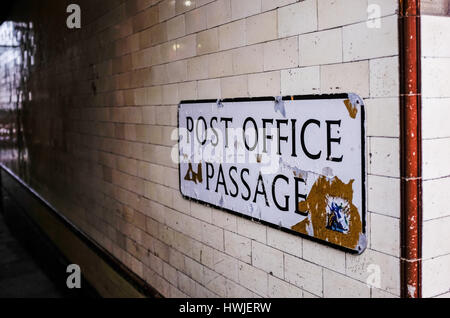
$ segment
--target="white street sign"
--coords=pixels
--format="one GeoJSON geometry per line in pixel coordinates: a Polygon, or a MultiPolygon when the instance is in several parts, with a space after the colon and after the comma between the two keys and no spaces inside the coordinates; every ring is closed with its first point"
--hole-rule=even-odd
{"type": "Polygon", "coordinates": [[[277,228],[357,253],[362,253],[366,247],[365,224],[365,154],[364,107],[362,99],[353,94],[343,95],[228,100],[183,102],[179,106],[179,122],[180,190],[184,197],[260,221],[277,228]]]}

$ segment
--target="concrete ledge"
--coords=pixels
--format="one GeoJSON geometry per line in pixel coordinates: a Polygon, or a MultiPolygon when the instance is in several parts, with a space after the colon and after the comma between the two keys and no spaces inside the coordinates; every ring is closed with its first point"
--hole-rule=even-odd
{"type": "Polygon", "coordinates": [[[97,291],[100,296],[108,298],[161,298],[160,294],[143,280],[127,268],[112,255],[93,241],[42,198],[18,178],[14,173],[4,166],[0,164],[1,189],[19,207],[24,211],[26,215],[42,232],[53,244],[63,257],[71,263],[79,265],[85,280],[97,291]]]}

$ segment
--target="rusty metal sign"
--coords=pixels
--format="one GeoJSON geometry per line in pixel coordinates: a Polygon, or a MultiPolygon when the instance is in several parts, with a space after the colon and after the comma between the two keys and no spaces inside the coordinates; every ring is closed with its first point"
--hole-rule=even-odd
{"type": "Polygon", "coordinates": [[[295,96],[272,98],[195,101],[181,102],[178,109],[179,123],[179,158],[180,190],[184,197],[259,221],[265,224],[348,251],[360,254],[366,249],[365,220],[365,120],[363,99],[353,94],[318,96],[295,96]]]}

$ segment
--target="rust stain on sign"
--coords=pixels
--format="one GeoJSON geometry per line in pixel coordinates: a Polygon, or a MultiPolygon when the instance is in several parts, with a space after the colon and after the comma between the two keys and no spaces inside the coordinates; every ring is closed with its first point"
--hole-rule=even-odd
{"type": "Polygon", "coordinates": [[[204,182],[203,181],[202,172],[202,165],[200,162],[198,165],[197,173],[193,170],[193,166],[192,163],[189,163],[189,166],[185,178],[184,176],[184,180],[194,182],[195,184],[204,182]]]}
{"type": "Polygon", "coordinates": [[[349,98],[348,100],[344,100],[344,103],[348,111],[351,118],[354,119],[356,118],[358,111],[357,107],[353,105],[349,98]]]}
{"type": "Polygon", "coordinates": [[[353,203],[353,179],[347,185],[337,177],[329,180],[322,175],[314,184],[306,200],[299,203],[299,211],[309,212],[309,217],[291,228],[292,230],[304,234],[338,245],[353,249],[357,248],[360,238],[360,231],[362,227],[361,218],[357,208],[353,203]],[[336,217],[333,211],[337,211],[343,225],[338,227],[333,226],[336,217]]]}

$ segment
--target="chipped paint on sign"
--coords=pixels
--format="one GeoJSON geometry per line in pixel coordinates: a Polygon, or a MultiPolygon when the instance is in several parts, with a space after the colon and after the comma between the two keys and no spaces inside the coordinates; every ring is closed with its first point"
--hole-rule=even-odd
{"type": "Polygon", "coordinates": [[[358,112],[358,108],[364,104],[362,99],[359,96],[355,94],[348,94],[348,99],[344,100],[344,103],[349,113],[349,116],[354,119],[356,118],[358,112]]]}
{"type": "Polygon", "coordinates": [[[296,97],[250,100],[252,99],[185,102],[179,105],[179,125],[180,189],[184,197],[254,219],[284,230],[357,253],[362,253],[366,247],[365,224],[365,162],[364,105],[362,99],[353,94],[334,96],[296,97]]]}
{"type": "Polygon", "coordinates": [[[339,246],[346,246],[353,250],[358,250],[358,245],[360,238],[362,224],[360,214],[357,208],[353,203],[353,189],[354,179],[348,183],[344,183],[337,177],[330,179],[323,176],[318,178],[305,201],[299,203],[299,209],[302,211],[308,211],[310,217],[300,222],[291,228],[298,233],[309,234],[313,228],[315,238],[326,241],[339,246]]]}
{"type": "Polygon", "coordinates": [[[349,113],[349,116],[354,119],[355,117],[356,119],[357,112],[357,108],[351,104],[350,100],[348,99],[344,101],[345,106],[346,106],[349,113]]]}
{"type": "Polygon", "coordinates": [[[195,183],[196,185],[198,181],[198,183],[202,183],[203,181],[202,165],[200,162],[198,165],[197,172],[194,172],[192,163],[189,163],[188,166],[188,170],[185,177],[184,178],[185,181],[190,181],[195,183]]]}

